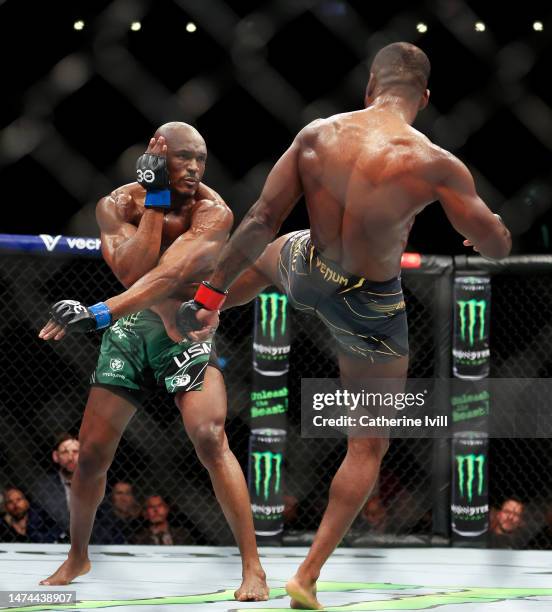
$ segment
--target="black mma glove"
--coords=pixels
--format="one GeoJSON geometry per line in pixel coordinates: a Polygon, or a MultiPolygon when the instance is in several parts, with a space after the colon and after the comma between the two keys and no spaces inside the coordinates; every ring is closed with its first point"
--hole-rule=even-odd
{"type": "Polygon", "coordinates": [[[77,301],[73,300],[61,300],[50,307],[50,316],[52,320],[66,328],[66,331],[74,331],[78,333],[84,333],[108,327],[111,323],[111,314],[106,304],[102,302],[88,307],[77,301]]]}
{"type": "Polygon", "coordinates": [[[197,320],[196,314],[200,309],[215,310],[219,310],[226,298],[228,292],[220,290],[214,287],[204,280],[199,286],[193,300],[186,301],[180,306],[176,316],[176,326],[179,332],[185,336],[191,331],[197,331],[203,327],[202,323],[197,320]]]}
{"type": "Polygon", "coordinates": [[[145,208],[168,209],[171,203],[170,192],[169,186],[170,186],[166,157],[148,153],[145,153],[138,158],[136,166],[137,182],[146,189],[145,208]]]}

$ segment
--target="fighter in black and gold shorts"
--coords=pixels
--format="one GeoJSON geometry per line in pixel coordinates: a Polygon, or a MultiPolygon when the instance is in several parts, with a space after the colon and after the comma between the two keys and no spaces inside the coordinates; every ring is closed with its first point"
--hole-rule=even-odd
{"type": "Polygon", "coordinates": [[[291,235],[282,248],[278,263],[279,279],[292,305],[298,310],[315,314],[323,321],[338,343],[340,349],[355,356],[369,359],[373,362],[385,362],[408,354],[408,330],[405,306],[400,277],[381,282],[370,281],[364,278],[351,275],[345,271],[336,263],[322,256],[312,244],[309,230],[302,230],[291,235]]]}

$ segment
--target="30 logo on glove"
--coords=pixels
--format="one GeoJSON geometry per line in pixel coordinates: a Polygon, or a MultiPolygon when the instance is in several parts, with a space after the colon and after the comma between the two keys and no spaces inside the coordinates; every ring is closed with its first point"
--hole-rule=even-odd
{"type": "Polygon", "coordinates": [[[148,153],[146,153],[138,158],[136,166],[137,182],[146,189],[145,208],[158,208],[165,209],[169,208],[171,203],[169,186],[170,186],[166,157],[148,153]]]}
{"type": "Polygon", "coordinates": [[[155,173],[151,170],[145,170],[137,169],[137,179],[140,185],[149,184],[154,183],[156,176],[155,178],[155,173]]]}
{"type": "Polygon", "coordinates": [[[82,303],[74,300],[61,300],[53,305],[50,309],[50,318],[58,324],[64,326],[69,331],[75,331],[79,333],[84,333],[108,327],[111,323],[111,314],[106,304],[102,302],[89,307],[84,306],[82,303]]]}

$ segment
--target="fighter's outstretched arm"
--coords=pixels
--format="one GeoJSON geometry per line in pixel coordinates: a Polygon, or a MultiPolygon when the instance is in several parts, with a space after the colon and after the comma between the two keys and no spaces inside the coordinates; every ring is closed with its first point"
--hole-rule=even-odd
{"type": "MultiPolygon", "coordinates": [[[[190,229],[176,240],[164,253],[155,268],[139,279],[126,291],[101,303],[106,312],[106,323],[104,327],[113,321],[126,315],[152,306],[170,297],[178,297],[183,288],[196,284],[212,270],[217,256],[229,233],[233,222],[232,213],[222,201],[203,200],[197,203],[190,229]]],[[[70,321],[69,326],[77,331],[88,331],[96,328],[98,317],[92,317],[84,305],[65,300],[64,308],[70,321]]],[[[50,320],[40,332],[39,337],[45,340],[60,340],[65,334],[65,326],[61,321],[50,320]]]]}
{"type": "Polygon", "coordinates": [[[206,333],[205,319],[208,311],[218,311],[226,300],[227,289],[243,271],[254,263],[279,230],[282,224],[303,193],[303,189],[299,169],[299,157],[305,138],[313,134],[310,125],[298,133],[292,144],[275,165],[269,174],[259,198],[246,215],[222,251],[214,271],[207,281],[202,282],[193,300],[184,303],[179,310],[177,317],[177,326],[180,332],[193,339],[199,336],[193,332],[206,333]]]}
{"type": "Polygon", "coordinates": [[[210,284],[221,290],[226,290],[239,274],[256,261],[267,245],[274,237],[302,194],[302,187],[298,167],[301,134],[299,134],[291,145],[274,166],[267,178],[260,196],[239,225],[222,251],[214,271],[209,280],[210,284]]]}
{"type": "Polygon", "coordinates": [[[105,301],[114,320],[126,315],[149,307],[171,297],[178,297],[182,290],[198,283],[212,269],[222,246],[227,240],[232,225],[233,217],[226,205],[206,200],[198,203],[198,210],[194,215],[191,228],[171,245],[160,258],[158,266],[137,281],[126,291],[105,301]]]}
{"type": "Polygon", "coordinates": [[[476,251],[489,258],[496,259],[504,258],[511,252],[511,234],[498,215],[493,214],[477,193],[472,175],[464,164],[454,156],[447,154],[439,163],[440,178],[437,185],[436,193],[450,222],[457,231],[466,238],[464,242],[465,246],[473,246],[476,251]]]}

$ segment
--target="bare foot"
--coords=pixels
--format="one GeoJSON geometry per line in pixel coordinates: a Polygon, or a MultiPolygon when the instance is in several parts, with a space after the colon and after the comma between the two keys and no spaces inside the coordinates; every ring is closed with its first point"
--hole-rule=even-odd
{"type": "Polygon", "coordinates": [[[43,580],[38,584],[48,586],[66,585],[70,583],[77,577],[85,574],[90,571],[91,565],[88,558],[77,560],[73,560],[69,557],[58,569],[56,572],[49,577],[43,580]]]}
{"type": "Polygon", "coordinates": [[[291,598],[290,606],[292,609],[319,610],[323,609],[322,604],[316,599],[316,581],[312,582],[301,581],[296,575],[289,580],[285,587],[288,594],[291,598]]]}
{"type": "Polygon", "coordinates": [[[266,582],[266,576],[263,570],[246,573],[239,589],[235,591],[234,596],[237,601],[266,601],[269,597],[269,588],[266,582]]]}

